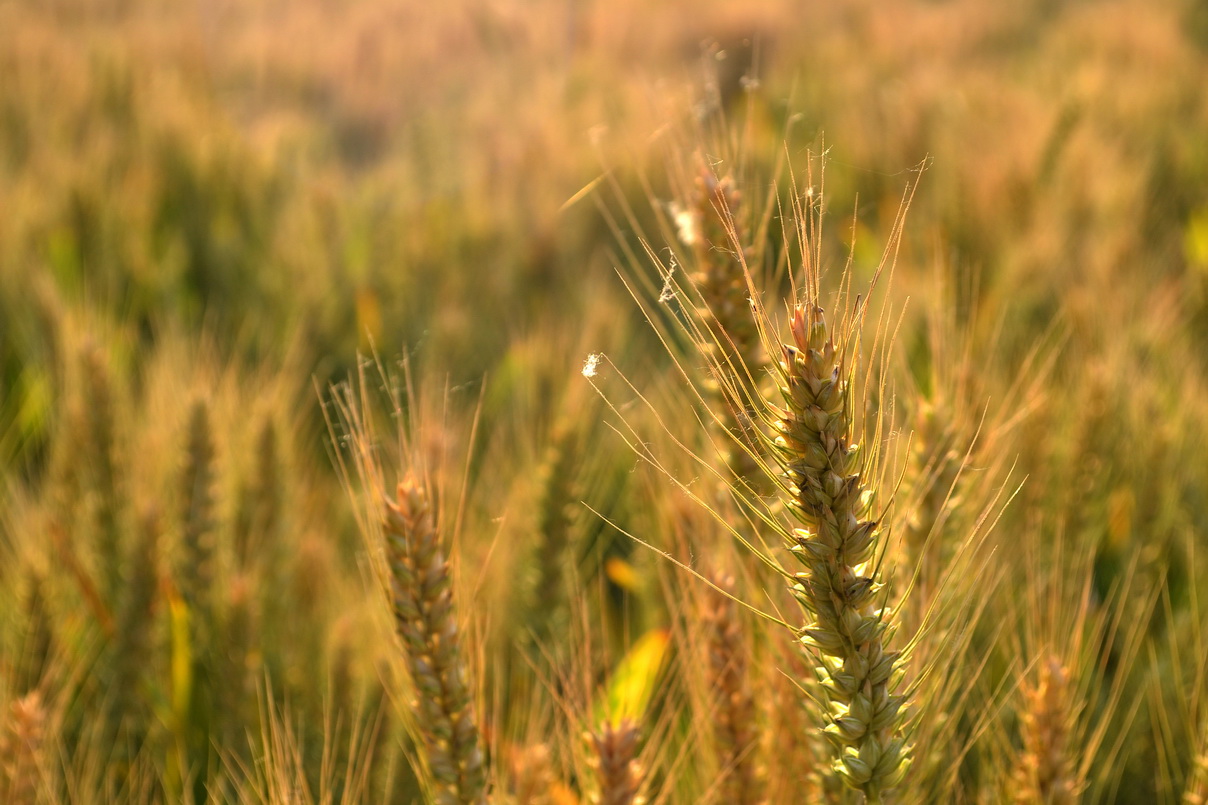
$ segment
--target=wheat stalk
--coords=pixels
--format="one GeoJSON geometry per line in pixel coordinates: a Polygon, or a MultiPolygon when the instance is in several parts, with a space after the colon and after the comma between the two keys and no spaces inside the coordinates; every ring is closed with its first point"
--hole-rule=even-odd
{"type": "Polygon", "coordinates": [[[385,548],[391,576],[390,589],[397,633],[402,640],[408,670],[417,694],[413,707],[426,754],[427,768],[433,780],[433,794],[436,805],[471,805],[485,802],[486,770],[462,653],[453,599],[451,576],[429,504],[429,493],[410,473],[398,484],[396,501],[386,501],[384,517],[385,548]]]}

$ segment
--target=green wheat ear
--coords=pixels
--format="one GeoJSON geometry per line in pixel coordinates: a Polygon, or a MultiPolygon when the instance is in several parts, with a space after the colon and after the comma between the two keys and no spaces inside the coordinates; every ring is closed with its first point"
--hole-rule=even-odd
{"type": "Polygon", "coordinates": [[[799,634],[820,665],[817,669],[824,698],[825,735],[833,750],[833,770],[850,786],[862,792],[869,803],[882,802],[884,794],[900,783],[908,766],[909,749],[903,734],[906,697],[892,692],[901,672],[901,653],[887,649],[896,628],[883,604],[883,586],[875,559],[880,535],[879,523],[866,517],[873,490],[854,438],[852,371],[847,361],[852,345],[836,341],[819,306],[797,305],[789,322],[794,344],[784,346],[781,373],[783,408],[775,410],[779,418],[774,446],[784,471],[786,506],[800,526],[792,531],[792,551],[804,569],[794,574],[792,591],[810,618],[799,634]]]}

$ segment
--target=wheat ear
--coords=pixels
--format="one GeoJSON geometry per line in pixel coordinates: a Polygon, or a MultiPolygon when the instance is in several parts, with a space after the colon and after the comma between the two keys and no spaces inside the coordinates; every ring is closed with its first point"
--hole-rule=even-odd
{"type": "Polygon", "coordinates": [[[553,768],[551,754],[548,746],[543,743],[536,743],[516,750],[511,760],[512,774],[515,792],[514,805],[555,805],[554,792],[556,784],[556,778],[553,768]]]}
{"type": "Polygon", "coordinates": [[[28,586],[23,612],[25,618],[24,643],[15,671],[17,690],[22,693],[27,693],[40,687],[51,666],[54,649],[54,632],[45,594],[45,580],[40,572],[30,569],[28,579],[28,586]]]}
{"type": "Polygon", "coordinates": [[[536,570],[530,601],[532,635],[539,642],[547,642],[549,637],[565,626],[566,619],[567,583],[566,557],[574,529],[574,512],[577,454],[574,421],[566,416],[556,427],[550,444],[543,459],[538,477],[539,493],[537,504],[537,545],[534,558],[536,570]]]}
{"type": "Polygon", "coordinates": [[[485,803],[486,771],[462,652],[452,592],[451,576],[429,504],[429,493],[410,473],[398,485],[396,502],[386,501],[384,523],[386,554],[391,575],[390,586],[396,629],[404,645],[407,666],[416,691],[414,707],[418,730],[423,740],[428,769],[434,783],[433,797],[437,805],[467,805],[485,803]]]}
{"type": "Polygon", "coordinates": [[[282,491],[281,487],[282,465],[274,421],[267,417],[261,424],[256,441],[256,459],[253,477],[241,488],[235,526],[234,545],[235,556],[239,567],[245,570],[262,555],[271,554],[276,548],[282,508],[282,491]]]}
{"type": "Polygon", "coordinates": [[[696,313],[709,337],[705,344],[714,371],[724,372],[728,378],[708,381],[707,387],[716,401],[717,425],[723,440],[723,459],[737,478],[753,483],[761,474],[760,463],[752,456],[757,442],[749,416],[742,413],[745,406],[744,394],[734,392],[750,383],[748,378],[761,376],[766,359],[758,328],[750,314],[750,293],[746,276],[747,252],[743,249],[748,237],[740,222],[741,196],[728,177],[719,180],[705,167],[696,180],[696,194],[689,215],[690,224],[681,228],[681,235],[694,249],[697,270],[691,276],[703,303],[696,313]]]}
{"type": "Polygon", "coordinates": [[[10,805],[32,805],[39,801],[38,792],[44,787],[43,779],[45,772],[43,750],[47,715],[39,692],[35,691],[11,703],[4,733],[0,741],[0,791],[4,802],[10,805]]]}
{"type": "MultiPolygon", "coordinates": [[[[718,801],[735,805],[756,805],[764,801],[763,771],[760,764],[755,703],[750,683],[748,649],[737,605],[733,599],[711,590],[702,617],[707,636],[709,682],[719,699],[713,720],[714,734],[723,780],[718,801]]],[[[735,585],[734,578],[727,574],[718,576],[715,583],[722,590],[733,592],[735,585]]]]}
{"type": "Polygon", "coordinates": [[[775,445],[781,455],[789,493],[788,508],[802,527],[794,528],[792,550],[805,569],[795,574],[793,592],[812,620],[802,629],[803,643],[814,651],[822,666],[816,669],[829,704],[824,732],[835,751],[834,769],[848,785],[863,792],[869,804],[883,802],[883,794],[899,782],[907,767],[908,748],[901,734],[905,697],[891,693],[901,655],[885,648],[894,631],[886,611],[877,607],[882,584],[876,577],[875,552],[879,523],[865,517],[872,492],[853,437],[853,402],[850,385],[851,369],[845,364],[850,344],[836,343],[825,322],[821,307],[798,304],[790,321],[794,344],[784,346],[782,369],[784,408],[779,411],[779,433],[775,445]]]}
{"type": "Polygon", "coordinates": [[[161,528],[158,513],[150,508],[142,515],[140,540],[133,554],[125,597],[118,612],[112,650],[112,686],[108,692],[107,739],[116,741],[117,763],[112,767],[115,774],[127,771],[132,756],[129,750],[136,750],[146,734],[146,705],[141,687],[151,657],[155,632],[154,610],[159,582],[158,557],[161,528]]]}
{"type": "Polygon", "coordinates": [[[87,405],[88,459],[93,490],[96,496],[97,560],[100,564],[102,591],[105,601],[112,607],[119,594],[122,583],[122,550],[120,531],[119,475],[115,459],[114,408],[112,385],[99,352],[94,350],[85,354],[83,366],[87,388],[87,405]]]}
{"type": "Polygon", "coordinates": [[[961,469],[961,457],[954,447],[956,439],[955,430],[945,408],[930,401],[922,403],[916,418],[912,459],[915,482],[914,488],[923,490],[910,512],[906,522],[903,542],[910,562],[921,567],[925,578],[930,580],[935,578],[944,559],[945,542],[931,534],[945,515],[945,508],[955,504],[950,498],[961,469]]]}
{"type": "Polygon", "coordinates": [[[636,725],[627,720],[618,724],[604,723],[590,738],[594,752],[592,762],[596,771],[599,791],[592,801],[597,805],[641,805],[645,800],[639,793],[643,779],[642,769],[636,758],[639,733],[636,725]]]}
{"type": "Polygon", "coordinates": [[[1069,681],[1067,669],[1056,657],[1048,656],[1040,663],[1036,684],[1024,691],[1025,707],[1021,720],[1023,751],[1017,760],[1012,780],[1013,800],[1017,803],[1044,803],[1048,805],[1067,805],[1079,801],[1080,789],[1068,745],[1070,730],[1069,681]]]}
{"type": "Polygon", "coordinates": [[[213,505],[214,448],[206,405],[198,400],[193,406],[190,417],[185,467],[181,479],[181,532],[184,565],[181,569],[181,592],[188,606],[195,645],[210,612],[213,581],[214,541],[213,505]]]}

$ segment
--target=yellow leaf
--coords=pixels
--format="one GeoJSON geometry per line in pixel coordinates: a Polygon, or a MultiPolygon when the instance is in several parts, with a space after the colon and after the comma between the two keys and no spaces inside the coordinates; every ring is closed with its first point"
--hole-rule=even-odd
{"type": "Polygon", "coordinates": [[[623,559],[616,557],[610,557],[605,564],[605,574],[610,581],[627,590],[632,591],[637,590],[638,582],[638,575],[632,566],[623,559]]]}
{"type": "Polygon", "coordinates": [[[1184,246],[1186,259],[1190,265],[1208,273],[1208,207],[1204,207],[1195,211],[1189,218],[1184,235],[1184,246]]]}
{"type": "Polygon", "coordinates": [[[670,640],[670,630],[660,628],[649,631],[637,641],[625,656],[621,659],[613,673],[602,707],[597,707],[597,722],[605,720],[615,724],[625,720],[640,721],[650,701],[670,640]]]}

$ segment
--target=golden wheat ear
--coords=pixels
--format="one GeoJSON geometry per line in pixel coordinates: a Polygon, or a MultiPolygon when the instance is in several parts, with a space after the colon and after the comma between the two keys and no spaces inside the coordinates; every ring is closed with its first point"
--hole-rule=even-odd
{"type": "Polygon", "coordinates": [[[763,476],[757,455],[759,441],[748,408],[751,387],[765,374],[767,359],[759,331],[750,309],[750,235],[742,221],[741,195],[730,177],[717,178],[709,167],[702,167],[696,180],[694,196],[679,217],[681,239],[692,248],[695,270],[690,277],[700,300],[694,311],[699,325],[700,346],[714,375],[703,384],[715,416],[714,423],[722,460],[736,479],[754,485],[763,476]]]}
{"type": "Polygon", "coordinates": [[[740,617],[739,606],[732,597],[736,587],[734,576],[727,574],[716,574],[715,586],[729,595],[710,590],[703,606],[702,619],[707,637],[707,671],[710,688],[718,699],[713,715],[713,731],[722,779],[718,801],[738,805],[759,805],[764,802],[765,779],[759,742],[758,712],[752,687],[749,646],[740,617]]]}
{"type": "Polygon", "coordinates": [[[390,594],[396,630],[404,648],[405,662],[415,690],[414,713],[426,757],[426,768],[432,779],[433,798],[438,805],[478,805],[486,802],[486,765],[476,720],[453,598],[451,574],[429,502],[430,492],[410,473],[399,483],[395,500],[386,502],[383,520],[386,558],[390,574],[390,594]]]}
{"type": "Polygon", "coordinates": [[[824,695],[824,734],[832,747],[833,771],[871,803],[881,802],[884,794],[899,784],[909,764],[909,749],[904,734],[906,696],[893,692],[902,671],[902,653],[889,649],[896,626],[884,605],[883,582],[879,577],[880,523],[868,515],[873,490],[869,462],[860,454],[855,436],[852,356],[856,346],[844,339],[855,330],[852,322],[843,323],[838,336],[828,327],[821,308],[812,300],[794,307],[789,325],[793,344],[783,346],[778,432],[774,444],[787,482],[785,506],[799,525],[792,532],[792,551],[803,568],[794,575],[793,593],[809,617],[801,631],[802,641],[820,663],[817,669],[824,695]]]}
{"type": "Polygon", "coordinates": [[[194,646],[198,646],[208,627],[213,592],[215,555],[213,497],[215,451],[206,403],[199,400],[192,407],[188,429],[185,466],[180,479],[180,527],[183,564],[180,569],[180,584],[182,596],[189,609],[194,646]]]}
{"type": "Polygon", "coordinates": [[[589,736],[594,753],[593,762],[597,777],[598,791],[592,799],[593,805],[641,805],[646,800],[639,794],[643,781],[643,771],[637,759],[639,730],[636,724],[623,720],[620,724],[605,723],[589,736]]]}
{"type": "Polygon", "coordinates": [[[44,790],[47,765],[45,742],[48,716],[40,692],[34,691],[10,703],[0,739],[0,799],[10,805],[34,805],[41,800],[39,792],[44,790]]]}
{"type": "Polygon", "coordinates": [[[1048,655],[1040,662],[1035,679],[1024,691],[1024,707],[1021,718],[1021,733],[1023,750],[1018,757],[1012,776],[1012,800],[1020,805],[1028,803],[1050,803],[1054,805],[1068,805],[1079,801],[1081,790],[1069,744],[1072,716],[1071,689],[1068,670],[1056,656],[1048,655]]]}

